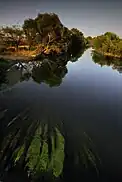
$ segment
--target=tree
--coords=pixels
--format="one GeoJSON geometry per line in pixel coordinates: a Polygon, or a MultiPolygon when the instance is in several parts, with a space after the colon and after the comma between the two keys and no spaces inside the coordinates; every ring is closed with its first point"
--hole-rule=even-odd
{"type": "MultiPolygon", "coordinates": [[[[59,15],[57,15],[53,13],[45,13],[43,14],[38,14],[38,16],[34,19],[29,19],[24,21],[23,29],[27,38],[29,45],[43,44],[46,46],[50,45],[49,46],[54,44],[62,48],[61,50],[65,49],[65,53],[68,49],[68,48],[72,49],[74,45],[75,50],[77,44],[78,48],[85,46],[85,40],[82,32],[81,32],[77,29],[74,28],[70,30],[67,27],[63,26],[58,16],[59,15]]],[[[72,50],[71,51],[72,53],[72,50]]]]}
{"type": "Polygon", "coordinates": [[[38,14],[38,16],[34,19],[29,19],[24,21],[24,23],[23,28],[28,40],[29,44],[31,45],[38,42],[46,44],[48,44],[53,41],[55,41],[61,38],[61,29],[63,25],[61,23],[59,19],[58,15],[57,15],[53,13],[46,13],[42,14],[38,14]]]}
{"type": "Polygon", "coordinates": [[[29,49],[33,44],[34,46],[36,39],[37,34],[38,36],[37,32],[37,29],[35,21],[32,19],[28,19],[24,21],[23,28],[25,34],[29,45],[29,49]]]}
{"type": "Polygon", "coordinates": [[[109,38],[111,40],[119,40],[119,36],[112,32],[107,32],[103,35],[109,38]]]}
{"type": "Polygon", "coordinates": [[[57,15],[53,13],[46,13],[42,14],[38,14],[37,18],[35,20],[37,26],[37,30],[38,34],[42,37],[42,42],[44,43],[48,43],[53,41],[56,40],[61,37],[61,33],[60,32],[63,25],[61,23],[59,19],[58,15],[57,15]]]}
{"type": "Polygon", "coordinates": [[[104,54],[108,54],[112,56],[118,57],[122,57],[122,48],[121,44],[122,46],[121,40],[118,35],[117,35],[114,33],[110,32],[106,32],[104,35],[98,36],[94,38],[93,43],[93,48],[98,51],[103,53],[104,54]]]}
{"type": "Polygon", "coordinates": [[[18,47],[21,42],[22,38],[23,40],[24,33],[23,35],[23,30],[17,26],[15,25],[11,27],[4,27],[3,26],[2,31],[4,35],[4,39],[5,43],[11,46],[15,46],[17,51],[18,49],[18,47]]]}
{"type": "Polygon", "coordinates": [[[70,50],[72,54],[73,52],[73,57],[75,57],[80,51],[81,50],[85,47],[85,39],[82,32],[81,32],[77,29],[74,28],[70,30],[71,32],[71,39],[70,37],[71,41],[71,43],[70,50]]]}

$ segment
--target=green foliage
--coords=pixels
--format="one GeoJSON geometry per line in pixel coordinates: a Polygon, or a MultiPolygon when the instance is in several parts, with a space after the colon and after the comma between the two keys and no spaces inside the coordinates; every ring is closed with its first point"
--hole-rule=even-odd
{"type": "Polygon", "coordinates": [[[85,44],[85,39],[82,32],[81,32],[77,29],[74,28],[69,31],[71,31],[71,35],[70,39],[71,41],[69,49],[71,53],[73,56],[74,57],[80,53],[78,52],[82,52],[82,51],[86,45],[85,44]]]}
{"type": "Polygon", "coordinates": [[[28,115],[27,110],[15,116],[7,125],[7,128],[4,128],[6,132],[4,134],[4,138],[5,139],[1,140],[0,151],[1,155],[0,156],[1,170],[3,174],[7,172],[7,170],[11,172],[13,168],[25,171],[30,180],[33,181],[43,180],[49,178],[48,180],[55,179],[62,176],[65,182],[66,173],[68,173],[67,169],[73,172],[69,175],[73,177],[76,173],[76,171],[85,174],[88,169],[94,168],[98,175],[98,166],[99,158],[96,152],[93,144],[91,140],[85,132],[81,133],[78,138],[74,135],[70,136],[67,132],[65,124],[61,121],[57,122],[53,120],[43,121],[31,121],[28,115]],[[77,140],[78,142],[74,142],[77,140]]]}
{"type": "Polygon", "coordinates": [[[67,44],[68,48],[71,44],[71,48],[73,45],[75,48],[77,43],[77,47],[80,46],[85,46],[85,43],[83,33],[76,29],[75,28],[70,30],[66,27],[63,26],[58,16],[59,15],[57,15],[53,13],[45,13],[43,14],[38,14],[38,16],[34,19],[29,19],[24,21],[23,29],[27,37],[28,42],[30,46],[34,44],[41,43],[45,44],[43,45],[48,45],[60,43],[60,45],[67,44]]]}
{"type": "Polygon", "coordinates": [[[63,25],[61,23],[57,15],[53,13],[46,13],[42,14],[38,14],[38,16],[34,19],[29,19],[24,21],[24,23],[23,28],[28,40],[30,44],[30,45],[35,42],[38,42],[46,44],[53,40],[57,40],[61,35],[61,29],[63,25]]]}
{"type": "Polygon", "coordinates": [[[109,32],[107,32],[103,35],[109,38],[111,40],[119,40],[119,35],[118,37],[115,33],[109,32]]]}
{"type": "MultiPolygon", "coordinates": [[[[76,47],[81,50],[81,47],[85,47],[85,40],[82,32],[81,32],[77,29],[74,28],[70,30],[62,24],[57,14],[53,13],[45,13],[41,14],[38,14],[36,18],[32,19],[26,19],[23,24],[22,28],[21,28],[17,26],[8,27],[8,26],[1,29],[0,32],[0,39],[1,43],[4,39],[5,44],[9,46],[15,46],[17,51],[18,50],[18,46],[24,44],[28,44],[31,51],[31,47],[35,46],[37,49],[39,44],[40,46],[42,43],[45,47],[49,45],[50,46],[54,44],[55,45],[60,44],[61,52],[63,48],[66,49],[62,51],[68,52],[66,51],[69,50],[76,49],[76,47]]],[[[40,52],[41,54],[41,49],[40,52]]]]}
{"type": "Polygon", "coordinates": [[[20,44],[23,37],[23,30],[19,27],[16,25],[15,25],[11,27],[6,26],[8,27],[3,27],[2,30],[3,36],[4,34],[3,38],[3,42],[8,45],[13,46],[17,47],[15,48],[18,49],[19,44],[20,44]]]}
{"type": "Polygon", "coordinates": [[[32,19],[28,19],[24,21],[23,29],[27,39],[28,43],[30,47],[33,45],[34,45],[36,37],[36,24],[34,20],[32,19]]]}
{"type": "Polygon", "coordinates": [[[94,38],[93,44],[93,48],[96,50],[97,50],[102,53],[105,54],[111,55],[117,57],[115,56],[122,57],[122,41],[115,33],[107,32],[103,35],[99,36],[98,36],[94,38]]]}
{"type": "Polygon", "coordinates": [[[25,165],[28,166],[28,173],[32,173],[30,174],[37,177],[40,172],[42,172],[43,173],[51,170],[54,176],[57,177],[61,174],[63,168],[64,152],[64,139],[63,137],[58,130],[59,129],[55,129],[57,139],[57,143],[58,145],[56,149],[56,151],[54,145],[55,145],[54,141],[54,137],[53,135],[51,136],[52,144],[52,155],[51,160],[49,159],[48,150],[48,138],[46,134],[46,124],[45,127],[45,131],[43,144],[42,148],[42,152],[40,154],[40,136],[42,127],[38,128],[32,141],[28,151],[27,158],[28,163],[25,165]]]}

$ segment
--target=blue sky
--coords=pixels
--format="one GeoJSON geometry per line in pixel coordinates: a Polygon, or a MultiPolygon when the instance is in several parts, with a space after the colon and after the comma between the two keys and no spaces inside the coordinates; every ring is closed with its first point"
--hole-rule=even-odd
{"type": "Polygon", "coordinates": [[[119,0],[114,1],[106,0],[101,1],[97,0],[74,0],[76,1],[66,0],[59,1],[53,0],[23,0],[19,1],[11,0],[3,0],[5,1],[0,1],[0,25],[8,25],[15,24],[17,23],[22,24],[25,18],[34,18],[40,11],[40,13],[47,12],[53,12],[58,14],[63,24],[69,28],[70,28],[74,27],[79,29],[83,32],[85,36],[91,35],[92,36],[98,35],[107,31],[111,31],[116,33],[120,36],[122,37],[122,2],[119,0]]]}

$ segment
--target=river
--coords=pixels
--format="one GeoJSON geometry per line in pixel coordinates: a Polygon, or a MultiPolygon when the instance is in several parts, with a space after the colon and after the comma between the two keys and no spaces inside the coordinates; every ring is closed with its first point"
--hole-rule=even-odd
{"type": "MultiPolygon", "coordinates": [[[[99,157],[101,166],[100,168],[101,172],[99,180],[108,181],[122,179],[122,171],[121,173],[122,165],[122,77],[121,68],[113,66],[113,62],[109,66],[104,64],[102,66],[92,59],[91,49],[85,51],[83,55],[75,62],[68,61],[68,62],[63,71],[58,78],[54,75],[51,79],[49,74],[48,79],[44,74],[39,77],[39,70],[33,71],[33,75],[26,76],[26,79],[22,78],[22,72],[18,69],[13,68],[7,72],[7,82],[2,84],[0,94],[0,107],[2,113],[4,109],[4,112],[0,117],[2,121],[1,132],[10,125],[14,125],[14,119],[17,115],[17,114],[27,110],[29,117],[34,121],[42,121],[51,120],[52,126],[61,126],[60,122],[66,127],[60,130],[65,133],[69,141],[70,151],[78,148],[82,141],[82,133],[86,133],[94,145],[94,152],[96,152],[99,157]]],[[[1,136],[4,138],[6,136],[6,132],[2,132],[1,136]]],[[[24,125],[22,120],[20,126],[23,125],[23,131],[24,129],[24,125]]],[[[71,169],[69,164],[69,169],[67,166],[66,171],[71,169]]],[[[23,122],[26,123],[26,118],[23,122]]]]}

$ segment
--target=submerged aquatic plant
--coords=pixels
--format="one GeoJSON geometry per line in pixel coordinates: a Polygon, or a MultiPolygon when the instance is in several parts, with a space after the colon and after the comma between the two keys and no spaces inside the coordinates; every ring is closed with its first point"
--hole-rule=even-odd
{"type": "Polygon", "coordinates": [[[14,169],[23,169],[27,174],[28,178],[35,181],[36,180],[45,178],[54,179],[59,177],[64,179],[68,179],[67,170],[69,170],[72,174],[69,176],[75,175],[77,171],[79,174],[83,173],[89,169],[94,168],[96,172],[96,175],[98,175],[99,171],[98,167],[99,159],[98,155],[95,153],[92,141],[84,131],[80,137],[81,142],[75,142],[74,144],[75,138],[70,138],[65,126],[65,122],[59,122],[57,123],[51,119],[44,120],[40,121],[36,120],[31,120],[28,114],[28,109],[15,117],[10,121],[5,123],[7,124],[4,127],[4,131],[1,136],[3,139],[0,144],[0,170],[1,178],[5,176],[6,171],[10,171],[14,169]]]}

